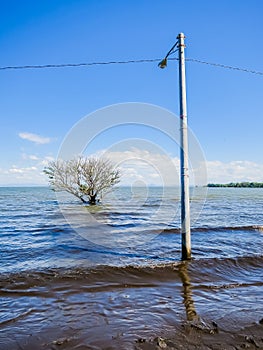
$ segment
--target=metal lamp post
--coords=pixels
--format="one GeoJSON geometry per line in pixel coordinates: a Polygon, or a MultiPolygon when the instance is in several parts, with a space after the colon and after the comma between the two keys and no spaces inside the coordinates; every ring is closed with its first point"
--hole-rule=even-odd
{"type": "Polygon", "coordinates": [[[179,89],[180,111],[180,167],[181,189],[181,222],[182,260],[186,260],[191,259],[191,241],[190,218],[190,210],[189,187],[189,177],[188,154],[188,136],[187,115],[186,92],[185,62],[185,55],[184,51],[185,47],[184,41],[185,37],[183,33],[180,33],[177,37],[178,41],[176,43],[167,54],[163,60],[159,64],[159,68],[165,68],[167,64],[167,60],[170,54],[178,50],[179,72],[179,89]],[[174,50],[176,46],[178,49],[174,50]]]}

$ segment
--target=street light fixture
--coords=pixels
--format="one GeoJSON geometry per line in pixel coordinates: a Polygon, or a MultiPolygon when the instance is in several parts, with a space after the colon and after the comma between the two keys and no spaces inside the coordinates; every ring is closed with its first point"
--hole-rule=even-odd
{"type": "Polygon", "coordinates": [[[175,49],[178,43],[178,40],[169,51],[163,60],[159,62],[158,66],[162,69],[167,67],[167,60],[169,56],[179,50],[177,49],[176,51],[175,49]]]}

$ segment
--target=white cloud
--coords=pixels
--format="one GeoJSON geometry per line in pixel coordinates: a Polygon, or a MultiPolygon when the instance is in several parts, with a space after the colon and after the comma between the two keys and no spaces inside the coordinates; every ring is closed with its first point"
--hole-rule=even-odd
{"type": "Polygon", "coordinates": [[[44,157],[44,159],[40,160],[39,165],[43,166],[47,166],[51,160],[52,161],[56,159],[55,158],[51,156],[48,156],[44,157]]]}
{"type": "Polygon", "coordinates": [[[29,159],[32,160],[36,160],[36,162],[39,158],[37,156],[33,155],[29,155],[29,159]]]}
{"type": "MultiPolygon", "coordinates": [[[[161,152],[147,150],[134,147],[124,151],[101,151],[96,154],[98,156],[104,156],[110,159],[121,168],[122,176],[121,185],[145,185],[143,186],[156,185],[178,186],[180,182],[180,162],[177,157],[173,157],[161,152]]],[[[195,185],[210,183],[225,183],[230,182],[253,181],[263,182],[263,163],[259,163],[243,160],[239,160],[228,162],[213,160],[198,165],[200,169],[190,169],[190,184],[195,185]],[[207,170],[207,177],[202,177],[204,172],[201,168],[207,170]]],[[[38,155],[22,153],[22,163],[18,165],[14,165],[9,168],[5,168],[0,169],[0,185],[17,184],[31,184],[48,185],[48,178],[43,174],[43,169],[51,161],[55,159],[51,156],[45,156],[41,157],[38,155]]]]}
{"type": "Polygon", "coordinates": [[[14,165],[8,170],[11,174],[13,173],[18,174],[16,173],[21,174],[27,174],[33,171],[36,171],[37,169],[37,167],[31,166],[33,167],[28,167],[20,168],[14,165]]]}
{"type": "Polygon", "coordinates": [[[179,159],[170,157],[163,152],[163,153],[152,152],[148,150],[133,147],[128,150],[122,151],[102,151],[97,154],[97,156],[104,156],[108,158],[120,168],[122,174],[121,181],[121,185],[129,185],[134,184],[137,182],[143,183],[148,186],[151,185],[159,186],[166,185],[166,186],[179,185],[179,159]]]}
{"type": "Polygon", "coordinates": [[[25,160],[29,160],[38,161],[39,159],[39,157],[35,155],[31,155],[24,153],[22,155],[22,159],[25,160]]]}
{"type": "MultiPolygon", "coordinates": [[[[127,184],[131,184],[136,181],[144,181],[145,184],[160,185],[165,184],[169,186],[174,185],[180,185],[179,176],[180,162],[179,158],[171,157],[164,153],[157,153],[136,148],[132,148],[123,152],[100,152],[99,155],[104,155],[109,158],[121,168],[123,174],[122,183],[127,184]]],[[[245,160],[237,160],[228,162],[224,162],[217,160],[194,164],[197,167],[192,169],[190,163],[190,185],[203,185],[211,182],[216,183],[251,181],[263,182],[263,164],[245,160]]]]}
{"type": "Polygon", "coordinates": [[[0,185],[2,186],[11,185],[9,186],[16,185],[47,185],[47,180],[41,169],[35,166],[31,166],[27,167],[28,166],[21,167],[14,165],[11,168],[7,169],[0,169],[0,185]]]}
{"type": "Polygon", "coordinates": [[[33,142],[37,144],[46,144],[51,142],[51,138],[47,137],[44,137],[36,134],[25,132],[20,132],[19,135],[20,138],[33,142]]]}
{"type": "Polygon", "coordinates": [[[42,158],[34,155],[30,155],[23,153],[21,159],[22,157],[22,164],[15,164],[8,168],[4,168],[0,169],[0,186],[13,185],[48,185],[48,180],[46,176],[43,172],[44,167],[49,164],[48,162],[55,159],[50,156],[46,156],[42,158]]]}
{"type": "Polygon", "coordinates": [[[263,182],[263,164],[244,160],[240,160],[236,161],[227,162],[215,161],[208,161],[206,162],[208,177],[208,182],[217,183],[239,182],[246,181],[250,181],[263,182]]]}

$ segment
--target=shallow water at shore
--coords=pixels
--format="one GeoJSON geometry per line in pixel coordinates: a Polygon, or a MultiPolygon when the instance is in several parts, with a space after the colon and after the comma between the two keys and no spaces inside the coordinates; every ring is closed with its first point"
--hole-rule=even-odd
{"type": "MultiPolygon", "coordinates": [[[[123,243],[125,235],[133,235],[141,244],[120,244],[115,247],[102,246],[88,240],[74,231],[62,216],[54,193],[45,188],[21,189],[1,188],[0,193],[1,219],[0,314],[0,349],[133,349],[136,345],[136,339],[147,339],[159,334],[181,331],[181,326],[197,319],[209,324],[213,322],[219,325],[221,329],[234,332],[263,318],[263,256],[262,252],[263,232],[263,216],[262,212],[263,194],[262,189],[209,189],[207,200],[202,211],[192,226],[193,261],[180,262],[180,246],[179,219],[177,214],[172,222],[166,223],[163,217],[154,216],[158,188],[154,189],[146,199],[137,192],[138,200],[132,208],[133,201],[125,204],[128,189],[115,195],[122,204],[114,208],[108,203],[99,207],[99,219],[106,220],[123,243]],[[144,239],[148,232],[153,235],[152,239],[144,239]],[[154,233],[162,229],[161,235],[154,233]],[[156,220],[149,220],[153,215],[156,220]]],[[[163,203],[165,210],[178,212],[178,199],[174,191],[163,203]]],[[[74,202],[67,202],[68,206],[79,205],[74,202]]],[[[198,202],[198,192],[192,203],[198,202]]]]}
{"type": "Polygon", "coordinates": [[[211,259],[146,267],[133,267],[129,266],[121,268],[100,266],[92,269],[52,270],[35,274],[27,272],[1,279],[1,309],[5,311],[0,324],[0,349],[33,348],[37,343],[39,349],[51,348],[57,342],[61,342],[60,349],[78,349],[80,345],[86,346],[90,349],[102,349],[111,344],[112,348],[129,349],[134,347],[136,339],[146,339],[154,335],[179,329],[181,325],[200,317],[205,322],[215,323],[227,331],[235,331],[262,318],[263,312],[262,296],[263,290],[263,257],[223,259],[211,259]]]}

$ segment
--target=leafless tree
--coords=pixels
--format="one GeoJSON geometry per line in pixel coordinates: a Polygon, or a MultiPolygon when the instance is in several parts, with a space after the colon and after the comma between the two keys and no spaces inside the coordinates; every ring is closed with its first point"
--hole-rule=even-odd
{"type": "Polygon", "coordinates": [[[61,160],[51,161],[46,168],[45,166],[44,172],[49,178],[49,182],[52,188],[56,191],[65,191],[75,196],[85,203],[96,204],[98,197],[101,197],[120,181],[120,171],[109,160],[100,158],[84,158],[80,157],[67,161],[61,160]]]}

